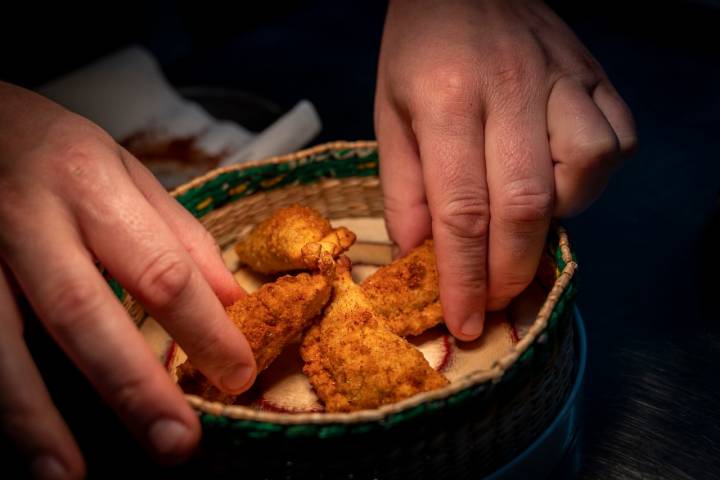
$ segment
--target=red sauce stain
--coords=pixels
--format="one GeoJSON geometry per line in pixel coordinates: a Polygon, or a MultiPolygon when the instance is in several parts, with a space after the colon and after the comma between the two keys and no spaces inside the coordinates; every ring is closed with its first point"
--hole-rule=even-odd
{"type": "Polygon", "coordinates": [[[447,368],[451,362],[453,351],[453,345],[450,339],[449,335],[445,334],[442,337],[442,344],[444,352],[442,359],[438,365],[435,370],[439,372],[443,372],[447,368]]]}

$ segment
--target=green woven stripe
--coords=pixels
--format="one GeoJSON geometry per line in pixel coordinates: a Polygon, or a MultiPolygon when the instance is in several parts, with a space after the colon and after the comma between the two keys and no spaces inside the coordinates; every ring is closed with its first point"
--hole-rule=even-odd
{"type": "Polygon", "coordinates": [[[116,298],[122,302],[125,298],[126,292],[123,288],[118,281],[111,277],[105,268],[101,268],[103,277],[106,281],[111,289],[116,298]]]}
{"type": "Polygon", "coordinates": [[[325,178],[338,178],[378,176],[378,158],[377,151],[373,149],[354,150],[344,149],[335,151],[326,152],[286,163],[270,164],[239,170],[235,170],[221,174],[198,187],[191,189],[179,196],[177,200],[197,218],[230,202],[259,192],[272,190],[295,184],[310,184],[325,178]]]}

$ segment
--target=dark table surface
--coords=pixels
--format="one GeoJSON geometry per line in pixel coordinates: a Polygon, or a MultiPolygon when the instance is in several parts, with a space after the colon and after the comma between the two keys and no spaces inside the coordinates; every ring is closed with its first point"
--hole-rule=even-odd
{"type": "MultiPolygon", "coordinates": [[[[555,1],[556,8],[597,57],[635,114],[641,143],[638,153],[617,172],[602,198],[585,214],[566,222],[581,265],[579,304],[585,318],[589,342],[589,360],[585,389],[582,440],[578,447],[582,462],[578,479],[639,478],[720,478],[720,388],[718,378],[720,344],[720,10],[711,6],[679,2],[657,4],[651,9],[631,8],[612,2],[602,4],[602,12],[555,1]]],[[[227,34],[206,36],[202,17],[191,21],[181,8],[177,17],[140,40],[160,58],[173,84],[222,86],[257,94],[287,108],[303,97],[312,100],[326,125],[317,141],[372,138],[372,98],[384,7],[382,3],[316,1],[293,7],[227,34]]],[[[88,398],[82,407],[62,395],[63,383],[48,380],[89,458],[90,472],[103,479],[104,465],[115,463],[120,473],[150,464],[87,386],[78,395],[88,398]],[[95,440],[100,424],[112,440],[107,446],[95,440]]],[[[158,476],[180,472],[157,470],[158,476]]]]}

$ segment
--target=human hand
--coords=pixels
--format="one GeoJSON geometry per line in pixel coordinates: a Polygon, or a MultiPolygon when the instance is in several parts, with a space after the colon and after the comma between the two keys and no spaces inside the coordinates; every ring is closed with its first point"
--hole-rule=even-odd
{"type": "Polygon", "coordinates": [[[485,311],[503,308],[532,281],[539,262],[552,216],[565,217],[580,213],[601,193],[619,159],[633,151],[637,141],[631,113],[598,64],[562,20],[540,1],[506,0],[392,0],[389,5],[379,63],[375,110],[375,128],[381,156],[380,167],[388,230],[403,254],[433,234],[440,277],[440,294],[447,326],[456,337],[469,341],[482,333],[485,311]]]}
{"type": "Polygon", "coordinates": [[[49,333],[136,436],[159,460],[174,461],[186,456],[200,439],[199,421],[110,290],[93,260],[100,262],[178,342],[195,364],[215,385],[229,393],[240,393],[253,383],[256,365],[248,342],[227,317],[223,308],[244,294],[224,265],[212,236],[161,187],[148,170],[96,125],[31,92],[0,82],[0,206],[0,331],[0,427],[29,459],[31,472],[42,478],[79,478],[85,472],[82,457],[69,431],[50,398],[23,339],[23,324],[9,285],[16,282],[49,333]]]}

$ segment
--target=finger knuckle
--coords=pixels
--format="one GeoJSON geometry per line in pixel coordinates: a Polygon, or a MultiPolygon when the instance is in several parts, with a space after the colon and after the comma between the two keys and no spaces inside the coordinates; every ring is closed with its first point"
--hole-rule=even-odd
{"type": "Polygon", "coordinates": [[[575,62],[568,66],[567,66],[565,71],[558,73],[556,80],[567,79],[580,85],[588,90],[592,90],[601,80],[597,73],[588,68],[583,62],[575,62]]]}
{"type": "Polygon", "coordinates": [[[499,50],[490,66],[488,68],[488,80],[491,85],[493,90],[503,97],[526,96],[531,90],[536,87],[542,68],[537,62],[532,61],[533,55],[524,55],[516,49],[504,48],[499,50]]]}
{"type": "Polygon", "coordinates": [[[448,201],[439,209],[436,221],[442,226],[448,230],[450,234],[458,238],[475,240],[486,238],[488,233],[489,219],[489,210],[487,202],[483,200],[483,195],[457,195],[448,201]]]}
{"type": "Polygon", "coordinates": [[[496,81],[499,87],[512,87],[524,84],[529,75],[528,68],[524,61],[514,54],[509,52],[503,52],[496,60],[490,73],[496,81]]]}
{"type": "Polygon", "coordinates": [[[515,181],[506,187],[497,214],[503,222],[514,224],[532,224],[539,221],[543,221],[550,217],[553,206],[554,196],[551,188],[535,180],[515,181]]]}
{"type": "Polygon", "coordinates": [[[414,84],[414,98],[423,103],[422,107],[429,108],[436,120],[442,123],[447,120],[452,120],[461,117],[474,117],[480,109],[481,95],[481,86],[477,69],[465,64],[452,63],[452,64],[443,63],[435,67],[414,84]]]}
{"type": "Polygon", "coordinates": [[[432,72],[429,77],[431,87],[437,95],[438,101],[441,104],[454,105],[459,103],[463,103],[472,98],[477,90],[478,84],[478,78],[477,73],[474,68],[463,65],[451,64],[453,65],[443,64],[432,72]]]}
{"type": "Polygon", "coordinates": [[[601,166],[606,163],[611,163],[617,159],[620,153],[618,139],[613,134],[599,135],[587,135],[578,135],[572,145],[567,155],[572,163],[578,168],[585,170],[593,170],[601,166]]]}
{"type": "Polygon", "coordinates": [[[577,54],[576,61],[574,64],[575,72],[579,78],[586,78],[588,83],[587,84],[596,83],[604,78],[605,78],[605,73],[600,63],[587,51],[583,51],[577,54]]]}
{"type": "Polygon", "coordinates": [[[111,402],[117,411],[124,416],[135,416],[140,412],[144,410],[143,406],[147,396],[148,384],[144,377],[138,374],[127,374],[110,392],[111,398],[111,402]]]}
{"type": "Polygon", "coordinates": [[[102,162],[102,157],[107,155],[96,143],[89,140],[82,140],[77,143],[67,146],[56,155],[54,160],[51,164],[51,169],[61,187],[72,188],[75,195],[88,195],[94,192],[102,191],[110,184],[102,162]]]}
{"type": "Polygon", "coordinates": [[[619,138],[620,148],[620,156],[626,157],[631,155],[636,152],[639,144],[638,134],[634,128],[629,132],[625,132],[621,138],[619,138]]]}
{"type": "Polygon", "coordinates": [[[85,139],[74,142],[58,152],[56,165],[58,170],[63,176],[71,178],[85,176],[90,172],[94,171],[97,163],[96,159],[98,152],[98,147],[90,140],[85,139]]]}
{"type": "Polygon", "coordinates": [[[170,251],[155,255],[143,268],[135,284],[140,296],[149,308],[161,308],[176,302],[186,290],[191,280],[193,273],[191,266],[177,253],[170,251]]]}
{"type": "Polygon", "coordinates": [[[99,287],[86,280],[72,279],[60,282],[54,295],[49,298],[48,305],[47,317],[52,329],[60,335],[71,334],[81,328],[94,318],[102,302],[99,287]]]}

